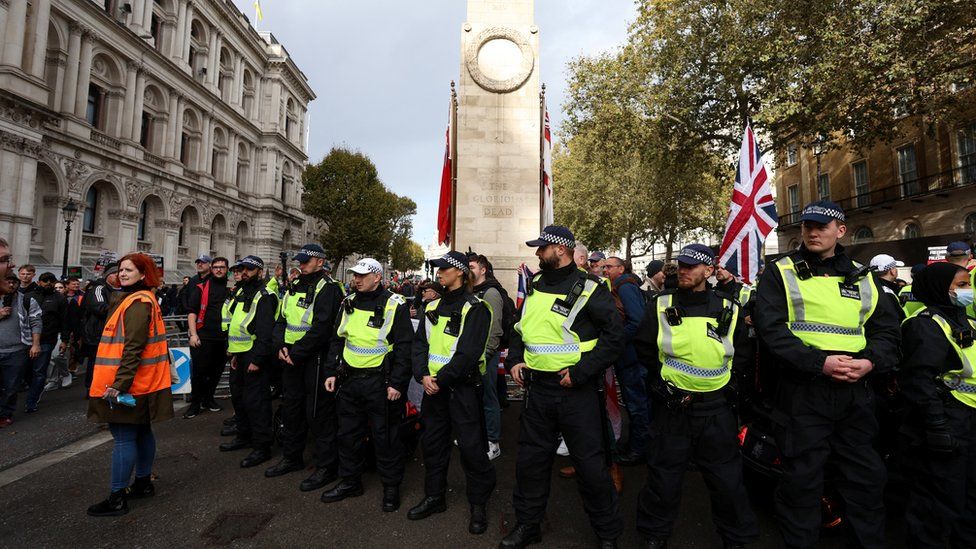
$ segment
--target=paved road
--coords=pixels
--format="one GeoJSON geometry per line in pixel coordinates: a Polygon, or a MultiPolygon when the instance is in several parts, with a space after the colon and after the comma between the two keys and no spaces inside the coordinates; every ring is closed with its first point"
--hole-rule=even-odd
{"type": "MultiPolygon", "coordinates": [[[[503,414],[505,437],[502,457],[496,460],[499,482],[490,507],[491,526],[486,536],[471,536],[466,532],[467,506],[463,496],[463,476],[455,458],[450,471],[449,511],[420,522],[407,521],[406,510],[422,497],[422,467],[418,452],[408,463],[401,511],[388,514],[380,512],[381,486],[373,473],[365,477],[366,496],[331,505],[320,503],[318,493],[301,493],[296,489],[304,474],[296,473],[277,479],[264,479],[261,468],[242,470],[237,465],[244,452],[218,453],[220,421],[231,413],[205,413],[192,420],[175,419],[155,427],[159,448],[155,465],[157,496],[149,500],[130,502],[131,513],[119,518],[95,519],[85,516],[86,506],[106,496],[112,443],[104,443],[0,488],[0,547],[193,547],[216,546],[247,547],[338,547],[349,548],[422,547],[426,548],[495,547],[512,519],[511,495],[514,481],[514,436],[517,430],[518,402],[503,414]]],[[[96,427],[78,423],[85,407],[77,391],[59,391],[45,397],[41,412],[26,418],[20,413],[13,428],[0,430],[0,476],[13,465],[83,434],[97,431],[96,427]]],[[[582,510],[575,483],[554,476],[543,547],[590,547],[596,542],[582,510]]],[[[672,547],[709,548],[721,546],[710,520],[708,496],[699,474],[689,471],[672,547]]],[[[621,502],[626,528],[620,547],[638,547],[634,523],[637,493],[645,478],[642,467],[625,469],[625,487],[621,502]]],[[[766,492],[756,490],[756,506],[764,536],[754,547],[779,547],[766,492]]],[[[899,520],[891,516],[892,539],[902,539],[899,520]]],[[[826,539],[822,547],[842,547],[840,538],[826,539]]],[[[565,458],[557,458],[557,467],[567,464],[565,458]]]]}

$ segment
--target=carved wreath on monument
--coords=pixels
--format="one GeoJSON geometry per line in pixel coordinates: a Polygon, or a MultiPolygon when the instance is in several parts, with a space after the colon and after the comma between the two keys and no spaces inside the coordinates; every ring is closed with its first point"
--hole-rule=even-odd
{"type": "Polygon", "coordinates": [[[521,87],[533,72],[535,57],[533,49],[527,38],[520,32],[514,29],[506,27],[490,27],[483,30],[469,42],[465,54],[465,63],[468,71],[474,81],[485,90],[498,93],[506,93],[514,91],[521,87]],[[521,53],[521,61],[516,73],[507,79],[501,80],[490,77],[481,69],[479,62],[479,53],[484,45],[494,40],[506,40],[516,45],[521,53]]]}

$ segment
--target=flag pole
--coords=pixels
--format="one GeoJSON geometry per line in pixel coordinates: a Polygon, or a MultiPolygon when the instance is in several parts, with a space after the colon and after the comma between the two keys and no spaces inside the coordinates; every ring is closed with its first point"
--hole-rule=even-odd
{"type": "Polygon", "coordinates": [[[454,81],[452,79],[451,84],[451,104],[450,119],[451,135],[449,136],[451,160],[451,178],[452,194],[451,209],[450,213],[451,217],[451,224],[450,243],[452,251],[456,250],[457,238],[456,223],[457,213],[457,127],[456,129],[458,107],[457,94],[454,81]]]}
{"type": "Polygon", "coordinates": [[[539,157],[539,209],[540,231],[544,229],[545,221],[545,196],[546,192],[544,180],[545,178],[544,169],[545,159],[544,161],[545,147],[545,94],[546,86],[543,82],[541,86],[540,97],[540,109],[539,120],[540,124],[539,157]]]}

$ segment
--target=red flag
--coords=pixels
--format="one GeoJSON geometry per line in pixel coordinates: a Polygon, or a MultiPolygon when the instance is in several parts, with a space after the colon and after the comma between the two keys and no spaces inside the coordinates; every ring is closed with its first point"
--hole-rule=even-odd
{"type": "Polygon", "coordinates": [[[452,179],[453,171],[452,165],[453,161],[451,153],[451,128],[449,124],[446,134],[446,145],[442,172],[438,216],[438,243],[443,244],[450,243],[453,235],[451,233],[452,228],[453,188],[453,183],[452,179]]]}

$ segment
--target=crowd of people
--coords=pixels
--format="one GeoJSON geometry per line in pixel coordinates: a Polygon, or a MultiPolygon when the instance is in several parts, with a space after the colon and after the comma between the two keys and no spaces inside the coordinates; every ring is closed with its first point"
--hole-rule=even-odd
{"type": "Polygon", "coordinates": [[[583,505],[601,547],[615,547],[625,524],[619,504],[623,466],[647,465],[647,476],[636,508],[636,527],[646,548],[666,548],[678,513],[682,482],[690,464],[697,466],[711,495],[713,523],[725,547],[742,547],[758,539],[759,526],[746,490],[739,444],[740,403],[761,376],[771,417],[780,475],[774,497],[780,533],[787,547],[815,547],[821,530],[821,503],[828,472],[845,504],[845,520],[852,545],[884,548],[886,464],[878,451],[877,387],[894,388],[906,411],[898,418],[898,463],[906,472],[910,493],[905,522],[912,547],[973,546],[976,539],[976,467],[976,329],[969,244],[950,243],[945,261],[913,267],[911,285],[898,278],[903,263],[883,253],[864,265],[847,256],[839,240],[847,233],[844,211],[831,201],[809,204],[801,214],[802,245],[769,262],[755,285],[746,285],[717,263],[714,249],[698,243],[683,247],[672,262],[652,261],[641,278],[625,259],[586,250],[567,227],[552,225],[528,244],[540,261],[517,310],[486,256],[452,251],[430,262],[437,280],[390,282],[380,261],[363,257],[352,268],[349,288],[334,280],[323,248],[309,243],[292,258],[299,266],[288,273],[284,264],[267,271],[261,257],[196,259],[198,275],[167,289],[148,255],[128,254],[83,289],[75,278],[61,281],[26,264],[15,272],[8,243],[0,239],[0,373],[0,427],[12,424],[19,391],[26,386],[25,413],[37,412],[44,391],[69,386],[84,367],[91,420],[108,424],[114,438],[110,496],[87,511],[95,517],[127,513],[128,499],[153,496],[152,468],[156,442],[150,425],[174,416],[164,314],[185,316],[192,361],[192,394],[184,418],[222,409],[213,395],[229,362],[232,417],[223,422],[221,451],[250,450],[239,463],[245,469],[271,461],[276,436],[282,456],[263,472],[270,479],[305,470],[306,445],[311,441],[312,474],[297,484],[301,491],[322,490],[321,501],[332,504],[364,494],[365,444],[371,444],[383,489],[380,507],[386,513],[398,510],[406,455],[399,431],[411,385],[418,391],[425,492],[406,517],[418,521],[447,510],[447,469],[455,445],[464,474],[471,535],[488,531],[487,507],[497,481],[493,460],[502,454],[501,409],[507,404],[499,364],[524,391],[516,447],[515,519],[499,546],[517,549],[541,541],[555,455],[567,455],[571,463],[558,474],[577,479],[583,505]],[[611,417],[621,401],[628,419],[624,433],[611,417]],[[272,399],[281,396],[280,433],[273,426],[272,399]]]}

